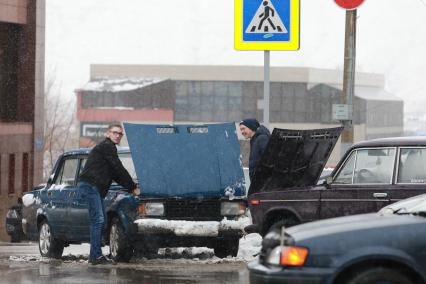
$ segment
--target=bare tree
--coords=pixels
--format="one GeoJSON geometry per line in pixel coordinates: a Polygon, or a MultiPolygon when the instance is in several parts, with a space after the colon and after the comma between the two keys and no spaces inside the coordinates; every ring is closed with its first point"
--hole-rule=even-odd
{"type": "Polygon", "coordinates": [[[74,134],[76,133],[75,104],[71,101],[62,99],[60,93],[60,88],[54,88],[54,80],[48,80],[45,90],[45,105],[44,138],[44,176],[47,177],[50,173],[58,157],[69,147],[77,147],[78,141],[74,134]]]}

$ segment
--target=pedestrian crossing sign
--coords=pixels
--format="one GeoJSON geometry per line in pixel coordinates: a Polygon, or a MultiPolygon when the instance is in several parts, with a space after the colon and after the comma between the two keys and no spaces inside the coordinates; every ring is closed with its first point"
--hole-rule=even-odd
{"type": "Polygon", "coordinates": [[[300,8],[300,0],[235,0],[234,42],[236,50],[299,50],[300,8]]]}

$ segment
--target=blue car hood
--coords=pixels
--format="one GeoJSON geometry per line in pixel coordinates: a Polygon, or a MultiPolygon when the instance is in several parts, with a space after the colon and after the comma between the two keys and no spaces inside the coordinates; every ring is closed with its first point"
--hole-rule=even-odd
{"type": "Polygon", "coordinates": [[[205,125],[149,125],[124,123],[131,153],[143,197],[171,197],[218,198],[223,197],[240,198],[245,196],[245,183],[240,156],[240,148],[234,123],[213,124],[205,125]]]}

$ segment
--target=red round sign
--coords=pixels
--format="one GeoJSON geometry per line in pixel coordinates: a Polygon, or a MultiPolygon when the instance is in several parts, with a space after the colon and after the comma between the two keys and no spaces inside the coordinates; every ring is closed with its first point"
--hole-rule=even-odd
{"type": "Polygon", "coordinates": [[[347,10],[351,10],[355,9],[359,6],[365,1],[363,0],[334,0],[338,6],[339,6],[347,10]]]}

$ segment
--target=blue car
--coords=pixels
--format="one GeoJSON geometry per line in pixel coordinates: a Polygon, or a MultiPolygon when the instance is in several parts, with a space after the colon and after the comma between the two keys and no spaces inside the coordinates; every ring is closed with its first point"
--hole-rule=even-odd
{"type": "MultiPolygon", "coordinates": [[[[154,125],[124,124],[130,148],[118,148],[119,158],[142,190],[141,196],[134,197],[116,184],[112,185],[104,201],[107,217],[103,238],[105,244],[109,245],[112,258],[117,261],[129,261],[136,251],[143,254],[154,254],[162,247],[191,246],[204,246],[213,248],[217,257],[236,256],[238,252],[239,240],[248,221],[246,214],[246,194],[244,177],[240,159],[240,151],[234,123],[208,125],[154,125]]],[[[70,244],[78,244],[90,241],[89,230],[88,206],[77,187],[78,177],[87,159],[90,149],[81,149],[67,152],[60,156],[49,179],[44,187],[31,191],[23,196],[23,229],[27,238],[39,241],[39,249],[42,256],[60,258],[64,248],[70,244]]]]}
{"type": "Polygon", "coordinates": [[[329,219],[307,223],[289,228],[276,228],[268,233],[263,240],[261,253],[259,259],[249,264],[250,278],[250,283],[316,283],[345,284],[383,283],[390,284],[405,284],[426,283],[426,217],[426,194],[424,194],[397,202],[383,208],[377,213],[362,214],[329,219]]]}

